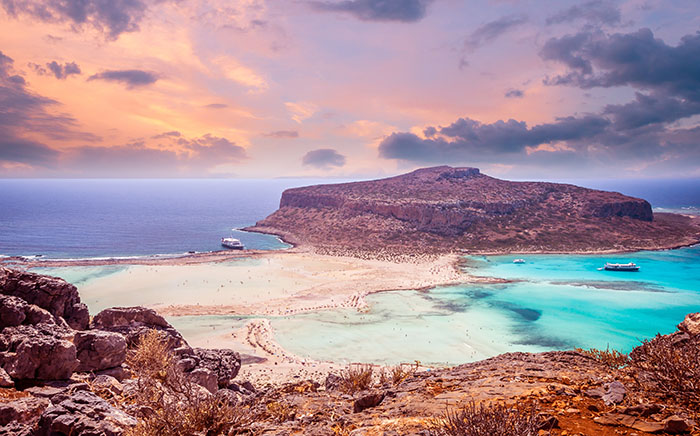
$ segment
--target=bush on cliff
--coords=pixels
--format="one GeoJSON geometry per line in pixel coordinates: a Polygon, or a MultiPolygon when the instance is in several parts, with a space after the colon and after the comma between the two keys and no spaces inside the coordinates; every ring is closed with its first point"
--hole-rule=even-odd
{"type": "Polygon", "coordinates": [[[434,420],[430,426],[429,432],[430,436],[537,436],[543,426],[539,414],[538,406],[534,403],[510,405],[500,403],[478,404],[471,402],[455,411],[448,410],[442,418],[434,420]]]}
{"type": "Polygon", "coordinates": [[[151,330],[141,338],[136,348],[129,353],[127,361],[136,378],[136,390],[130,400],[140,416],[137,426],[129,430],[125,436],[172,436],[200,434],[205,435],[229,435],[236,434],[251,423],[249,409],[237,406],[225,398],[210,394],[194,383],[189,378],[176,363],[162,332],[151,330]]]}

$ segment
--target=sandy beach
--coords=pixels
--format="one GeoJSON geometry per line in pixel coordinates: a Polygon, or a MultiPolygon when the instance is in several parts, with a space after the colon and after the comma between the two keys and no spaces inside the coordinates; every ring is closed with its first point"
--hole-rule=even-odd
{"type": "MultiPolygon", "coordinates": [[[[202,253],[163,258],[59,260],[34,260],[20,264],[27,269],[38,269],[58,276],[69,272],[82,272],[91,279],[77,283],[82,298],[94,314],[107,307],[138,305],[149,306],[168,318],[207,315],[278,316],[341,308],[366,309],[365,295],[385,291],[428,289],[436,286],[495,279],[473,277],[463,272],[459,255],[364,258],[353,256],[324,255],[298,248],[288,250],[202,253]]],[[[309,360],[289,353],[275,341],[273,329],[266,318],[253,318],[240,329],[231,329],[187,338],[191,345],[213,348],[230,348],[249,356],[240,377],[261,385],[277,384],[296,379],[312,379],[322,382],[328,373],[342,369],[341,364],[309,360]]]]}

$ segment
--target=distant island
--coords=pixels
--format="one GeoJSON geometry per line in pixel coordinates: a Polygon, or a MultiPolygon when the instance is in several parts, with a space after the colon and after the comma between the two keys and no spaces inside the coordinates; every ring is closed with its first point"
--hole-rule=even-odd
{"type": "Polygon", "coordinates": [[[310,246],[322,252],[347,254],[352,252],[435,253],[465,252],[474,253],[499,253],[608,252],[674,248],[700,243],[700,218],[683,215],[653,212],[647,201],[618,193],[585,188],[568,184],[540,182],[517,182],[498,179],[481,173],[478,168],[438,166],[379,180],[311,186],[284,190],[278,211],[245,230],[276,234],[295,244],[310,246]]]}

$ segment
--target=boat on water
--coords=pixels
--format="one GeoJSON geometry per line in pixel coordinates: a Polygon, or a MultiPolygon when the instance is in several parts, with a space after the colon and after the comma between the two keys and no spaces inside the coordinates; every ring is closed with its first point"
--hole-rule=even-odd
{"type": "Polygon", "coordinates": [[[639,271],[640,267],[632,262],[627,263],[623,264],[619,263],[609,263],[608,261],[602,269],[609,271],[639,271]]]}
{"type": "Polygon", "coordinates": [[[237,249],[241,250],[245,248],[243,244],[238,239],[230,237],[224,237],[222,238],[221,239],[221,245],[226,248],[231,249],[237,249]]]}
{"type": "Polygon", "coordinates": [[[513,262],[515,264],[523,264],[527,262],[524,259],[520,258],[516,259],[514,259],[513,262]]]}

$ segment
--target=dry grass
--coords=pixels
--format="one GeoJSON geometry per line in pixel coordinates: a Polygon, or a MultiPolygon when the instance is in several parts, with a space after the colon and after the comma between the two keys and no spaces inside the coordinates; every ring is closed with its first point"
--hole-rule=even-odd
{"type": "Polygon", "coordinates": [[[295,418],[296,413],[293,407],[286,403],[277,401],[273,401],[266,404],[266,416],[279,423],[282,423],[295,418]]]}
{"type": "Polygon", "coordinates": [[[379,375],[379,380],[380,384],[391,384],[395,386],[401,383],[416,372],[419,366],[419,362],[414,364],[403,364],[389,368],[382,369],[379,375]]]}
{"type": "Polygon", "coordinates": [[[537,436],[540,431],[540,420],[536,403],[509,405],[499,403],[483,404],[478,405],[472,402],[455,411],[447,411],[445,415],[429,424],[429,435],[434,436],[537,436]]]}
{"type": "Polygon", "coordinates": [[[623,353],[617,350],[611,350],[608,345],[605,350],[601,350],[593,348],[586,350],[579,348],[575,348],[575,351],[593,358],[599,362],[612,369],[619,369],[628,365],[630,361],[629,355],[623,353]]]}
{"type": "Polygon", "coordinates": [[[642,345],[634,349],[631,354],[631,366],[635,370],[637,381],[644,390],[662,394],[669,398],[673,398],[681,403],[695,407],[700,406],[700,338],[693,338],[680,341],[672,336],[665,336],[657,335],[654,339],[643,341],[642,345]]]}
{"type": "Polygon", "coordinates": [[[185,373],[175,365],[174,357],[168,348],[166,340],[160,332],[153,330],[143,336],[134,350],[129,353],[127,361],[136,378],[137,386],[135,395],[127,400],[140,409],[141,415],[137,426],[127,431],[124,436],[165,436],[200,435],[206,436],[221,435],[232,435],[246,429],[252,420],[249,408],[242,405],[233,404],[226,399],[205,393],[201,387],[193,383],[185,373]]]}
{"type": "Polygon", "coordinates": [[[355,364],[350,364],[340,375],[340,381],[338,386],[339,390],[345,393],[350,394],[370,388],[372,386],[373,376],[373,368],[371,365],[355,364]]]}

